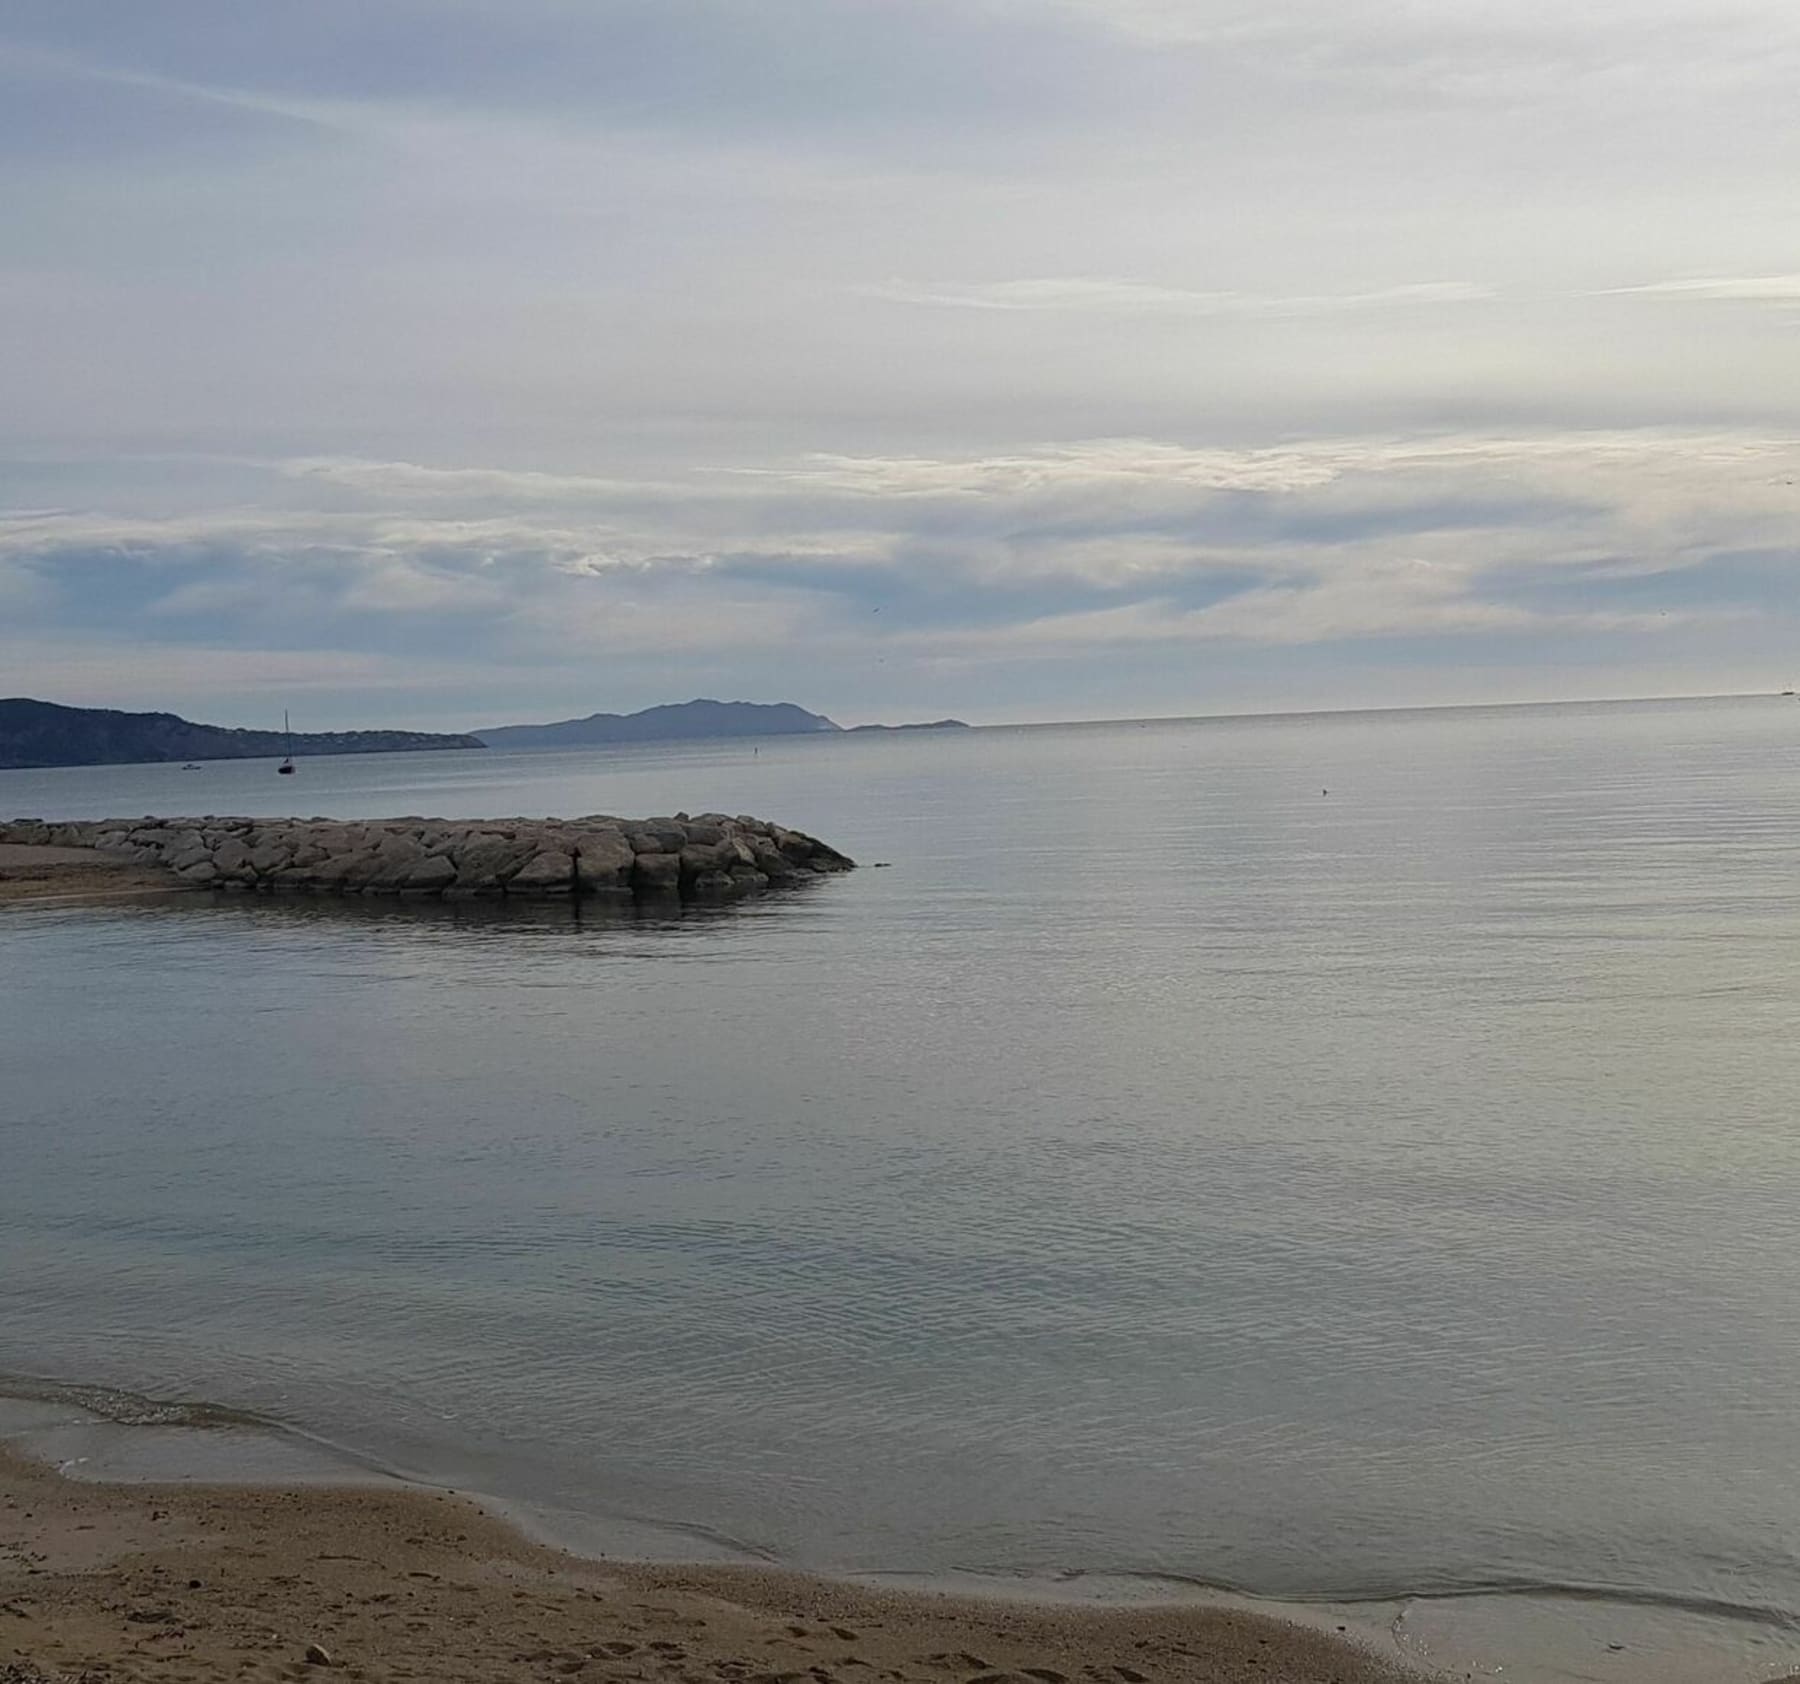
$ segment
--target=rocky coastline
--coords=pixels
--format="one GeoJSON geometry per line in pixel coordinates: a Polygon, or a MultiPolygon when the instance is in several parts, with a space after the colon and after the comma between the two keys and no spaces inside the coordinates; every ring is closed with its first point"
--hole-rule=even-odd
{"type": "Polygon", "coordinates": [[[413,817],[370,820],[222,817],[116,819],[64,822],[27,819],[0,822],[0,846],[89,849],[108,859],[166,870],[178,885],[220,892],[287,892],[447,900],[588,898],[617,901],[723,902],[751,896],[854,868],[850,858],[811,836],[754,817],[680,813],[668,818],[625,819],[603,814],[569,819],[444,820],[413,817]]]}

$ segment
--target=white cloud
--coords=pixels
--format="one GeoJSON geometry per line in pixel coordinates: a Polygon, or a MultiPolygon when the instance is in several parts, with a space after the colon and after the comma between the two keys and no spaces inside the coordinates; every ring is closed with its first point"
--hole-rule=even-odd
{"type": "Polygon", "coordinates": [[[1604,290],[1599,296],[1658,296],[1714,301],[1762,303],[1793,307],[1800,306],[1800,273],[1756,276],[1677,279],[1604,290]]]}
{"type": "Polygon", "coordinates": [[[778,587],[751,587],[727,581],[709,590],[681,581],[672,586],[608,581],[566,586],[541,599],[522,605],[507,624],[508,646],[522,654],[569,658],[601,655],[670,658],[738,651],[806,649],[816,655],[820,641],[837,636],[843,628],[839,606],[830,597],[778,587]]]}
{"type": "MultiPolygon", "coordinates": [[[[1625,429],[1329,436],[1234,448],[1138,438],[1088,439],[957,456],[819,456],[707,477],[708,496],[690,497],[682,480],[356,461],[357,506],[338,507],[344,484],[309,460],[263,470],[283,498],[314,491],[323,507],[207,508],[155,516],[35,507],[0,518],[0,578],[27,582],[8,619],[43,630],[42,647],[14,667],[14,686],[122,702],[168,694],[166,645],[207,668],[185,695],[257,694],[256,685],[377,694],[387,670],[426,707],[449,671],[577,688],[597,671],[652,687],[678,672],[716,684],[747,668],[789,675],[798,652],[841,673],[1018,670],[1033,663],[1104,664],[1194,645],[1267,651],[1408,639],[1433,646],[1578,635],[1623,640],[1724,626],[1745,600],[1733,567],[1772,568],[1792,549],[1800,440],[1765,431],[1625,429]],[[105,650],[120,645],[124,603],[141,649],[100,684],[105,650]]],[[[167,498],[180,464],[157,464],[157,497],[167,498]]]]}
{"type": "Polygon", "coordinates": [[[997,455],[941,458],[819,455],[791,467],[743,471],[769,480],[867,497],[970,496],[1024,497],[1066,491],[1169,487],[1195,490],[1301,493],[1351,480],[1400,482],[1428,476],[1459,484],[1466,491],[1495,478],[1567,489],[1627,479],[1658,501],[1679,493],[1701,500],[1728,492],[1734,500],[1757,490],[1777,502],[1772,487],[1800,468],[1800,437],[1646,429],[1323,438],[1240,450],[1130,438],[1086,440],[997,455]]]}
{"type": "MultiPolygon", "coordinates": [[[[0,343],[0,388],[31,394],[1,424],[0,635],[175,643],[201,669],[239,649],[344,647],[431,685],[424,652],[449,651],[471,697],[548,661],[599,688],[621,670],[788,673],[787,647],[842,653],[847,712],[879,658],[925,660],[963,637],[1054,650],[1206,637],[1211,652],[1408,635],[1476,650],[1569,626],[1630,643],[1642,611],[1759,599],[1778,628],[1800,476],[1800,282],[1776,244],[1799,165],[1800,8],[1779,0],[835,0],[572,6],[564,0],[468,0],[421,33],[398,0],[334,0],[270,9],[256,30],[212,29],[210,0],[149,8],[34,5],[6,23],[0,127],[10,192],[0,303],[33,329],[0,343]]],[[[1088,673],[1122,705],[1131,660],[1088,673]]],[[[1413,659],[1369,682],[1425,683],[1413,659]]],[[[1327,684],[1328,653],[1288,668],[1327,684]]]]}
{"type": "Polygon", "coordinates": [[[285,477],[307,482],[336,485],[378,497],[414,500],[465,499],[532,502],[602,501],[668,487],[613,477],[563,474],[492,467],[438,467],[412,463],[340,457],[293,458],[268,464],[285,477]]]}
{"type": "Polygon", "coordinates": [[[976,284],[891,282],[861,289],[870,296],[905,304],[992,311],[1079,313],[1131,316],[1217,318],[1244,317],[1320,317],[1371,310],[1402,309],[1490,301],[1496,296],[1491,288],[1460,281],[1414,283],[1355,293],[1281,296],[1177,288],[1124,279],[1076,276],[1020,279],[976,284]]]}
{"type": "Polygon", "coordinates": [[[796,486],[880,498],[958,495],[1025,496],[1064,489],[1159,484],[1214,490],[1295,490],[1327,484],[1338,475],[1331,463],[1312,460],[1304,451],[1280,447],[1243,450],[1186,447],[1153,440],[1125,438],[1042,446],[1016,453],[971,458],[863,457],[821,454],[790,468],[737,470],[743,474],[796,486]]]}
{"type": "Polygon", "coordinates": [[[1279,9],[1247,0],[1053,0],[1061,9],[1087,23],[1160,48],[1181,48],[1277,65],[1296,76],[1408,81],[1482,99],[1613,83],[1616,92],[1630,87],[1711,86],[1778,79],[1800,46],[1800,26],[1784,0],[1623,0],[1574,8],[1557,0],[1290,0],[1279,9]]]}
{"type": "Polygon", "coordinates": [[[1587,632],[1667,634],[1706,621],[1721,623],[1736,617],[1723,611],[1634,613],[1583,611],[1550,613],[1483,597],[1478,572],[1471,565],[1407,558],[1364,558],[1321,579],[1264,585],[1203,607],[1185,608],[1167,598],[1142,599],[1111,608],[1043,616],[997,628],[972,628],[935,638],[933,646],[961,658],[1018,659],[1054,653],[1071,658],[1135,645],[1231,642],[1270,647],[1327,644],[1375,638],[1404,639],[1489,633],[1560,635],[1587,632]]]}
{"type": "Polygon", "coordinates": [[[452,662],[406,657],[389,652],[359,653],[332,648],[234,647],[64,635],[0,636],[0,662],[15,693],[81,698],[82,705],[156,709],[159,697],[177,695],[184,698],[237,697],[256,690],[277,694],[309,693],[329,701],[344,690],[408,693],[424,690],[452,693],[467,685],[467,668],[452,662]]]}

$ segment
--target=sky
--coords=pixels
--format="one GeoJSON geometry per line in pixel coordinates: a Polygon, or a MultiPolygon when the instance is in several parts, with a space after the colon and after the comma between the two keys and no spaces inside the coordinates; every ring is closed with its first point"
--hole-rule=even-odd
{"type": "Polygon", "coordinates": [[[848,723],[957,715],[975,722],[1764,690],[1800,681],[1800,8],[1779,0],[401,0],[9,0],[0,17],[0,647],[0,694],[178,712],[222,723],[469,728],[707,696],[798,702],[848,723]]]}

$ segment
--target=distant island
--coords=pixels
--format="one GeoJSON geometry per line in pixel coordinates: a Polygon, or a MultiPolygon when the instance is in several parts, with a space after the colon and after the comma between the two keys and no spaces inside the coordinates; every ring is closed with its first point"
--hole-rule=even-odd
{"type": "MultiPolygon", "coordinates": [[[[685,703],[660,705],[629,714],[604,713],[544,724],[523,724],[480,729],[473,734],[490,748],[526,749],[839,733],[845,730],[832,720],[791,703],[768,704],[697,699],[685,703]]],[[[967,728],[961,721],[945,720],[923,725],[870,725],[851,727],[851,731],[926,730],[967,728]]]]}
{"type": "MultiPolygon", "coordinates": [[[[960,720],[845,726],[791,703],[749,703],[698,699],[624,714],[604,713],[549,723],[502,726],[467,733],[373,730],[293,734],[292,750],[298,757],[450,749],[531,749],[810,735],[960,730],[970,728],[960,720]]],[[[175,714],[75,707],[26,698],[0,699],[0,770],[83,765],[153,763],[280,757],[288,751],[284,733],[194,723],[175,714]]]]}
{"type": "Polygon", "coordinates": [[[973,728],[966,722],[952,717],[935,721],[894,724],[864,724],[848,728],[850,732],[911,732],[965,730],[973,728]]]}
{"type": "Polygon", "coordinates": [[[792,735],[836,732],[841,729],[834,721],[789,703],[764,704],[697,699],[686,703],[656,706],[631,714],[602,713],[545,724],[523,724],[480,729],[473,734],[491,748],[564,747],[737,737],[792,735]]]}
{"type": "MultiPolygon", "coordinates": [[[[279,757],[288,751],[283,732],[230,728],[192,722],[171,713],[133,713],[114,710],[72,707],[26,698],[0,699],[0,769],[28,769],[83,765],[151,763],[279,757]]],[[[392,730],[293,734],[293,753],[314,756],[447,749],[479,749],[485,745],[471,735],[392,730]]]]}

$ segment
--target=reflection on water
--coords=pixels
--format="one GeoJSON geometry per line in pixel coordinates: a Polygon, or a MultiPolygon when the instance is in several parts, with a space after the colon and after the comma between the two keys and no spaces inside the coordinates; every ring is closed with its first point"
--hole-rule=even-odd
{"type": "MultiPolygon", "coordinates": [[[[306,801],[334,814],[740,810],[784,820],[892,867],[729,909],[633,918],[572,909],[268,901],[8,914],[0,942],[6,1089],[0,1112],[0,1365],[262,1409],[399,1466],[586,1520],[623,1516],[834,1568],[1178,1575],[1279,1593],[1355,1596],[1487,1586],[1586,1585],[1754,1608],[1800,1609],[1795,1240],[1799,1238],[1800,754],[1791,707],[1770,703],[1520,710],[804,741],[652,753],[412,756],[309,764],[306,801]]],[[[172,771],[0,774],[0,811],[166,811],[172,771]]],[[[254,770],[226,768],[207,806],[253,810],[254,770]]]]}

